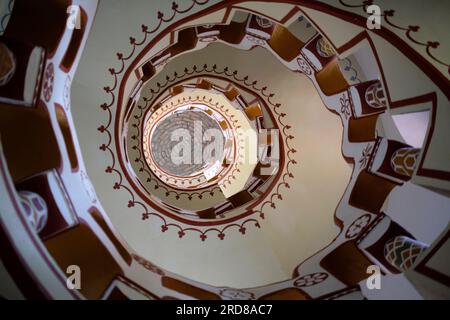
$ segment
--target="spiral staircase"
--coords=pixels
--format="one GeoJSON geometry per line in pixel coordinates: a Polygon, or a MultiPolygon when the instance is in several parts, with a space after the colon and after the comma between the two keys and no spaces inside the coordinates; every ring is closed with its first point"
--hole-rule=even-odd
{"type": "Polygon", "coordinates": [[[102,299],[106,300],[203,299],[229,300],[394,299],[450,299],[450,274],[449,237],[450,205],[450,77],[448,30],[449,3],[336,0],[225,1],[199,0],[110,2],[93,0],[1,0],[0,5],[0,178],[0,239],[1,243],[0,296],[7,299],[102,299]],[[368,28],[369,6],[380,7],[380,28],[368,28]],[[173,163],[173,149],[182,158],[188,155],[190,161],[173,163]]]}

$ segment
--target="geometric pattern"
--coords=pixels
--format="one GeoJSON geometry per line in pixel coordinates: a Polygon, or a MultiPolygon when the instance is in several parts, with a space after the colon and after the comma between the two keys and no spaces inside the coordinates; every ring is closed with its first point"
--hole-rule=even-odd
{"type": "Polygon", "coordinates": [[[362,170],[367,165],[369,161],[372,154],[372,146],[370,143],[363,149],[362,154],[362,155],[359,161],[360,167],[362,170]]]}
{"type": "Polygon", "coordinates": [[[406,176],[411,177],[414,171],[418,158],[421,149],[414,148],[410,148],[402,148],[398,150],[392,155],[391,162],[391,166],[394,171],[399,174],[406,176]]]}
{"type": "Polygon", "coordinates": [[[316,272],[318,273],[309,274],[301,277],[294,282],[294,286],[299,287],[309,287],[318,284],[322,282],[326,279],[328,278],[328,274],[323,272],[316,272]]]}
{"type": "Polygon", "coordinates": [[[297,62],[299,66],[301,71],[308,76],[312,74],[312,71],[310,66],[309,65],[303,58],[299,57],[298,59],[297,57],[297,62]]]}
{"type": "Polygon", "coordinates": [[[224,288],[219,293],[223,300],[254,300],[255,298],[254,294],[251,292],[247,292],[242,290],[230,288],[224,288]]]}
{"type": "Polygon", "coordinates": [[[349,227],[346,232],[345,237],[348,239],[352,238],[358,235],[369,223],[371,219],[371,215],[369,214],[365,214],[356,219],[349,227]]]}
{"type": "Polygon", "coordinates": [[[378,80],[377,82],[373,84],[369,87],[366,90],[365,95],[365,99],[368,105],[373,108],[386,108],[387,103],[386,100],[383,89],[380,82],[378,80]]]}
{"type": "Polygon", "coordinates": [[[46,102],[49,102],[53,93],[54,79],[55,74],[54,70],[54,66],[51,62],[47,67],[44,74],[44,81],[42,89],[44,98],[46,102]]]}
{"type": "Polygon", "coordinates": [[[346,120],[351,114],[351,109],[350,100],[346,94],[345,92],[339,100],[341,106],[340,111],[344,116],[346,120]]]}
{"type": "Polygon", "coordinates": [[[19,194],[22,206],[24,210],[28,220],[33,228],[39,233],[45,226],[47,221],[48,215],[48,211],[47,206],[43,198],[38,194],[33,192],[27,191],[20,191],[19,194]]]}
{"type": "Polygon", "coordinates": [[[386,259],[391,265],[395,267],[399,270],[404,272],[410,268],[421,253],[427,249],[426,245],[418,241],[405,236],[398,236],[386,242],[384,249],[384,254],[386,259]]]}

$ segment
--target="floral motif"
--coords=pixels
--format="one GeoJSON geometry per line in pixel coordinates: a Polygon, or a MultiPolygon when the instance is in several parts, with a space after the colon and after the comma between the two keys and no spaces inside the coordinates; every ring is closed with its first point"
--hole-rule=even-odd
{"type": "Polygon", "coordinates": [[[359,234],[360,234],[363,229],[368,225],[371,220],[371,216],[368,214],[364,214],[366,215],[361,216],[354,221],[349,227],[346,232],[345,237],[348,239],[353,238],[359,234]]]}
{"type": "Polygon", "coordinates": [[[330,43],[323,38],[321,38],[317,41],[316,45],[316,49],[320,56],[324,58],[328,58],[335,55],[334,51],[331,46],[330,43]]]}
{"type": "Polygon", "coordinates": [[[229,288],[224,288],[219,293],[221,297],[225,300],[254,300],[255,298],[254,294],[253,293],[237,289],[229,288]]]}
{"type": "Polygon", "coordinates": [[[397,173],[404,176],[408,177],[412,177],[416,166],[418,162],[418,158],[421,150],[418,148],[413,148],[405,147],[407,148],[402,148],[395,151],[395,152],[392,156],[390,164],[393,170],[397,173]]]}
{"type": "Polygon", "coordinates": [[[318,273],[314,273],[303,276],[298,279],[294,282],[294,286],[299,287],[308,287],[313,286],[322,282],[326,279],[328,278],[328,274],[323,272],[316,272],[318,273]]]}
{"type": "Polygon", "coordinates": [[[308,76],[309,76],[313,73],[312,72],[311,68],[304,58],[300,57],[296,59],[301,71],[308,76]]]}
{"type": "Polygon", "coordinates": [[[53,93],[54,75],[54,67],[53,63],[50,63],[47,67],[44,74],[43,94],[46,102],[49,102],[53,93]]]}
{"type": "Polygon", "coordinates": [[[417,259],[427,248],[425,244],[418,241],[405,236],[398,236],[386,242],[384,249],[384,254],[386,259],[389,263],[400,271],[404,272],[411,268],[414,264],[417,259]]]}
{"type": "Polygon", "coordinates": [[[372,145],[368,144],[362,152],[362,155],[359,161],[360,167],[361,169],[367,166],[368,163],[371,155],[372,149],[372,145]]]}
{"type": "Polygon", "coordinates": [[[340,99],[340,103],[341,107],[340,112],[344,115],[345,119],[348,119],[350,117],[351,113],[350,99],[346,97],[346,96],[345,92],[340,99]]]}
{"type": "Polygon", "coordinates": [[[386,108],[387,104],[386,97],[383,90],[381,83],[381,82],[377,81],[377,82],[373,84],[369,87],[366,89],[365,96],[366,103],[371,107],[377,109],[382,109],[386,108]]]}
{"type": "Polygon", "coordinates": [[[262,39],[255,37],[251,35],[246,35],[246,39],[252,43],[256,45],[263,46],[265,46],[266,45],[266,41],[262,39]]]}

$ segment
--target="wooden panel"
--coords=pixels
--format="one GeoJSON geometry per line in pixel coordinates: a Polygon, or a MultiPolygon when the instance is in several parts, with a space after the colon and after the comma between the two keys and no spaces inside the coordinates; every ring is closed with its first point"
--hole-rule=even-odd
{"type": "MultiPolygon", "coordinates": [[[[29,270],[27,264],[23,261],[23,257],[20,255],[9,237],[11,235],[7,233],[2,224],[0,224],[0,260],[3,265],[3,272],[7,271],[20,291],[20,292],[26,299],[33,300],[40,300],[51,299],[51,297],[47,291],[29,270]]],[[[2,289],[4,285],[2,282],[2,289]]],[[[1,295],[0,300],[2,300],[1,295]]]]}
{"type": "Polygon", "coordinates": [[[153,65],[151,61],[149,61],[143,65],[142,68],[142,81],[146,81],[152,77],[156,73],[155,68],[153,65]]]}
{"type": "Polygon", "coordinates": [[[225,130],[229,127],[228,126],[226,121],[220,121],[219,124],[221,128],[221,129],[225,130]]]}
{"type": "Polygon", "coordinates": [[[13,73],[9,75],[8,81],[0,86],[0,101],[9,104],[13,104],[23,106],[35,106],[40,89],[45,61],[45,50],[41,47],[37,47],[30,44],[22,42],[18,40],[0,37],[1,44],[0,49],[2,69],[2,77],[10,73],[14,67],[13,73]],[[30,71],[35,69],[36,72],[30,71]]]}
{"type": "Polygon", "coordinates": [[[229,90],[224,93],[225,97],[229,100],[232,101],[236,99],[236,98],[239,94],[239,93],[236,88],[232,87],[229,90]]]}
{"type": "Polygon", "coordinates": [[[196,87],[201,89],[210,90],[212,87],[212,83],[206,80],[202,79],[201,81],[196,84],[196,87]]]}
{"type": "Polygon", "coordinates": [[[362,118],[357,119],[353,117],[349,119],[348,134],[348,138],[350,142],[357,142],[374,141],[377,135],[376,132],[376,126],[378,118],[378,115],[372,115],[374,116],[369,116],[362,118]]]}
{"type": "Polygon", "coordinates": [[[197,299],[204,300],[221,300],[219,296],[213,293],[200,288],[196,287],[192,285],[173,278],[164,276],[162,279],[162,285],[167,288],[176,291],[180,293],[197,299]]]}
{"type": "Polygon", "coordinates": [[[322,259],[320,265],[340,281],[350,286],[357,284],[371,275],[366,272],[368,267],[373,264],[359,249],[354,242],[350,241],[338,247],[322,259]]]}
{"type": "Polygon", "coordinates": [[[396,184],[387,180],[372,174],[362,171],[359,175],[351,193],[349,200],[349,204],[353,206],[378,215],[387,197],[396,184]]]}
{"type": "Polygon", "coordinates": [[[60,152],[47,109],[44,103],[40,101],[36,108],[27,108],[2,104],[0,106],[0,132],[5,155],[12,178],[16,182],[20,180],[51,169],[60,167],[61,159],[60,152]]]}
{"type": "Polygon", "coordinates": [[[216,214],[214,208],[209,208],[207,209],[201,210],[194,212],[202,219],[214,219],[216,218],[216,214]]]}
{"type": "Polygon", "coordinates": [[[228,200],[232,203],[234,207],[238,207],[254,199],[251,193],[250,194],[247,190],[243,190],[236,194],[235,194],[228,198],[228,200]]]}
{"type": "Polygon", "coordinates": [[[255,104],[248,107],[244,110],[249,120],[254,121],[256,118],[261,117],[263,116],[261,108],[259,104],[255,104]]]}
{"type": "Polygon", "coordinates": [[[183,92],[184,91],[184,87],[181,85],[177,85],[179,86],[174,86],[170,88],[170,92],[171,96],[175,96],[183,92]]]}
{"type": "Polygon", "coordinates": [[[97,223],[105,233],[110,240],[114,245],[122,257],[127,263],[129,265],[131,265],[132,259],[131,255],[128,251],[117,238],[106,222],[101,214],[96,208],[93,208],[89,210],[89,211],[92,216],[97,223]]]}
{"type": "Polygon", "coordinates": [[[220,28],[220,34],[219,38],[224,41],[231,44],[237,44],[241,43],[241,42],[244,37],[246,33],[246,27],[247,21],[240,23],[232,21],[229,25],[225,25],[220,28]]]}
{"type": "Polygon", "coordinates": [[[277,25],[268,42],[269,46],[283,59],[286,61],[290,61],[299,55],[301,49],[305,44],[297,38],[286,28],[280,25],[277,25]]]}
{"type": "Polygon", "coordinates": [[[67,10],[72,2],[71,0],[48,0],[44,1],[28,0],[15,1],[13,11],[4,34],[5,37],[16,39],[46,48],[48,53],[53,54],[58,46],[63,34],[66,29],[66,22],[68,17],[67,10]]]}
{"type": "Polygon", "coordinates": [[[391,220],[388,230],[383,234],[381,238],[377,240],[374,244],[364,249],[368,252],[387,268],[389,270],[393,273],[401,273],[397,269],[389,263],[386,259],[384,251],[386,243],[397,236],[405,236],[411,239],[415,239],[411,234],[402,227],[395,222],[391,220]]]}
{"type": "Polygon", "coordinates": [[[80,292],[89,299],[99,299],[114,278],[123,272],[108,250],[88,226],[83,223],[77,226],[49,239],[44,242],[48,250],[59,266],[64,273],[69,265],[78,265],[81,270],[81,287],[80,292]]]}

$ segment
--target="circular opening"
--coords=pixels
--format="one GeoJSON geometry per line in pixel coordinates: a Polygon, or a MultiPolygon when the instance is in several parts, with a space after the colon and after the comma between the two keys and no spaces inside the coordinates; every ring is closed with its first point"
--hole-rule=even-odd
{"type": "Polygon", "coordinates": [[[191,177],[199,175],[219,161],[223,159],[223,149],[225,138],[218,122],[200,109],[191,106],[187,109],[174,111],[163,118],[155,125],[151,135],[150,143],[152,156],[157,166],[164,172],[173,176],[182,177],[191,177]],[[219,144],[220,147],[210,148],[210,144],[219,144]],[[209,154],[208,150],[212,150],[209,154]]]}

